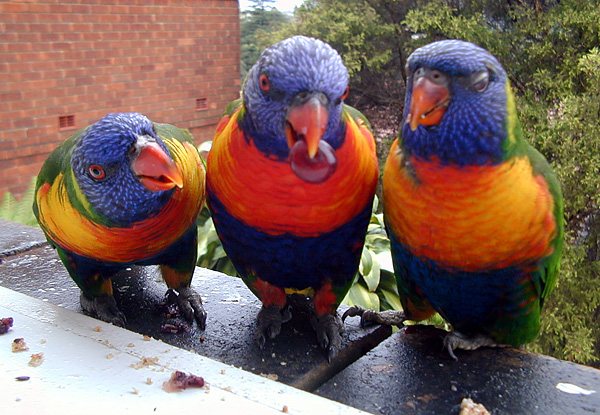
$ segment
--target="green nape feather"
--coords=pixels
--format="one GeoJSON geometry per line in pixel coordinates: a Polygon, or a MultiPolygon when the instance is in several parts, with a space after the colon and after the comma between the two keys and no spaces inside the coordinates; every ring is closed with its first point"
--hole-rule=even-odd
{"type": "Polygon", "coordinates": [[[344,112],[350,115],[356,122],[360,124],[358,120],[362,121],[362,124],[366,126],[368,130],[372,131],[372,128],[370,123],[366,117],[358,110],[348,105],[344,104],[343,108],[344,112]]]}
{"type": "Polygon", "coordinates": [[[183,143],[186,142],[194,145],[193,137],[190,132],[186,129],[182,129],[170,124],[160,123],[153,123],[157,134],[161,139],[175,139],[183,143]]]}

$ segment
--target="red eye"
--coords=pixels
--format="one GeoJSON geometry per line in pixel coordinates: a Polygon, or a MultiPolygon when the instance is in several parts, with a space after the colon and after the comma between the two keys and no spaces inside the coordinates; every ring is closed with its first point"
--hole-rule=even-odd
{"type": "Polygon", "coordinates": [[[344,93],[343,94],[340,98],[342,101],[346,99],[347,98],[349,94],[350,88],[351,87],[347,86],[344,93]]]}
{"type": "Polygon", "coordinates": [[[268,77],[264,74],[261,74],[259,77],[259,81],[260,87],[263,91],[267,91],[270,89],[270,85],[268,77]]]}
{"type": "Polygon", "coordinates": [[[88,170],[91,177],[95,179],[100,180],[104,178],[105,176],[105,171],[101,166],[97,165],[91,165],[88,170]]]}

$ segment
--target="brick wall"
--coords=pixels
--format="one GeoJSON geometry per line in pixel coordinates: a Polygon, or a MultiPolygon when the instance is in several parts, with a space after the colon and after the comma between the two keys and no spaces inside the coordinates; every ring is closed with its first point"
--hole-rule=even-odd
{"type": "Polygon", "coordinates": [[[226,104],[239,96],[240,85],[239,74],[240,47],[238,2],[234,0],[40,0],[2,1],[0,9],[0,198],[7,190],[18,196],[25,190],[32,176],[38,173],[43,161],[56,146],[75,131],[96,121],[107,113],[135,111],[145,114],[153,121],[171,123],[183,128],[189,128],[198,143],[211,138],[219,118],[226,104]],[[74,115],[75,127],[60,130],[59,117],[74,115]]]}

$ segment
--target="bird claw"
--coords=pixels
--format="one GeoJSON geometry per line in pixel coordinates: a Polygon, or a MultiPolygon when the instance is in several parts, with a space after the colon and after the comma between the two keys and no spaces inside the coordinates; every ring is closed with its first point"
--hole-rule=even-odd
{"type": "Polygon", "coordinates": [[[445,348],[453,360],[458,361],[458,359],[454,353],[454,350],[458,349],[467,350],[474,350],[484,346],[491,347],[510,347],[510,345],[500,344],[497,343],[488,336],[479,334],[471,337],[465,335],[457,331],[452,331],[445,336],[443,343],[445,348]]]}
{"type": "Polygon", "coordinates": [[[206,324],[207,314],[203,307],[201,297],[195,290],[190,287],[181,287],[174,289],[169,289],[167,292],[167,296],[169,300],[174,302],[178,305],[183,316],[189,321],[196,321],[201,330],[205,330],[206,324]],[[178,291],[176,295],[174,291],[178,291]]]}
{"type": "Polygon", "coordinates": [[[318,342],[321,348],[327,351],[329,364],[332,360],[341,348],[342,343],[342,339],[341,335],[344,331],[344,325],[336,311],[333,314],[313,315],[311,319],[311,324],[316,333],[318,342]]]}
{"type": "Polygon", "coordinates": [[[345,311],[342,317],[342,321],[345,321],[346,317],[361,316],[360,325],[361,327],[365,327],[371,324],[394,325],[400,326],[407,319],[405,314],[403,311],[389,310],[378,312],[370,309],[366,309],[361,306],[355,305],[345,311]]]}
{"type": "Polygon", "coordinates": [[[87,312],[98,317],[100,319],[109,323],[111,323],[117,326],[124,327],[126,322],[126,317],[119,309],[113,296],[107,295],[91,298],[82,293],[80,294],[80,302],[83,309],[87,312]]]}
{"type": "Polygon", "coordinates": [[[257,321],[258,327],[256,336],[258,345],[262,349],[266,342],[267,337],[270,339],[274,339],[281,331],[282,324],[289,321],[292,318],[289,306],[282,309],[276,306],[272,305],[267,307],[263,306],[257,316],[257,321]]]}
{"type": "Polygon", "coordinates": [[[368,310],[363,307],[358,305],[354,305],[349,308],[343,313],[342,318],[342,322],[344,322],[347,317],[361,316],[360,325],[361,327],[365,327],[366,322],[367,324],[367,319],[364,314],[368,312],[366,311],[371,311],[373,310],[368,310]]]}

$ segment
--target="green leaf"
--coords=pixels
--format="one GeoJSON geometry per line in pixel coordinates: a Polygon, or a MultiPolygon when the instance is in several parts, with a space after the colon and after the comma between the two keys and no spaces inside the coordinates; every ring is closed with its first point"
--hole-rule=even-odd
{"type": "Polygon", "coordinates": [[[32,209],[33,201],[35,197],[35,187],[37,178],[33,177],[30,181],[30,184],[25,192],[18,202],[13,195],[9,193],[6,193],[3,198],[2,204],[0,206],[0,218],[20,223],[31,226],[38,226],[38,224],[32,209]]]}
{"type": "Polygon", "coordinates": [[[355,305],[359,305],[365,308],[371,309],[376,311],[380,311],[379,301],[379,297],[374,293],[368,291],[363,285],[359,284],[354,284],[349,291],[342,303],[350,306],[355,305]]]}
{"type": "Polygon", "coordinates": [[[211,150],[212,146],[212,140],[208,141],[206,141],[202,142],[197,148],[200,153],[204,152],[208,152],[207,153],[211,150]]]}
{"type": "Polygon", "coordinates": [[[366,249],[365,250],[370,258],[371,266],[370,273],[362,275],[363,279],[365,282],[369,291],[374,292],[377,288],[379,284],[380,280],[380,267],[376,257],[370,250],[366,249]]]}
{"type": "Polygon", "coordinates": [[[359,266],[359,273],[363,276],[370,273],[373,265],[373,261],[371,256],[370,253],[367,248],[363,247],[362,253],[361,254],[361,258],[359,266]]]}
{"type": "Polygon", "coordinates": [[[401,310],[403,309],[397,291],[390,291],[381,289],[377,291],[381,298],[381,308],[385,310],[386,309],[401,310]]]}

